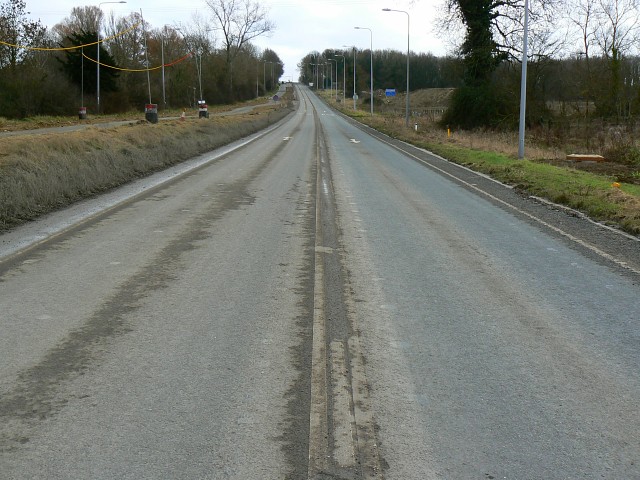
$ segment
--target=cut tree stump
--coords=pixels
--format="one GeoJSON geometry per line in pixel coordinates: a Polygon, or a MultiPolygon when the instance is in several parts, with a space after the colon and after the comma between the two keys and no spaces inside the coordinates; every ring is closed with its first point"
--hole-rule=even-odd
{"type": "Polygon", "coordinates": [[[605,162],[605,158],[601,155],[589,154],[568,154],[566,158],[567,160],[579,162],[582,161],[605,162]]]}

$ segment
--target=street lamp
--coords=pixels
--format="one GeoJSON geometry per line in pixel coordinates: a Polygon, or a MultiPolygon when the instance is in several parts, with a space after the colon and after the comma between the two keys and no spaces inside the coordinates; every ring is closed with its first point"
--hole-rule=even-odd
{"type": "Polygon", "coordinates": [[[406,92],[406,109],[405,118],[406,126],[409,127],[410,105],[410,61],[409,63],[410,52],[409,42],[410,36],[410,17],[408,12],[402,10],[398,10],[386,8],[384,8],[383,11],[390,12],[396,12],[405,13],[407,16],[407,60],[406,75],[407,79],[406,92]]]}
{"type": "MultiPolygon", "coordinates": [[[[335,98],[337,102],[337,60],[333,59],[327,59],[328,62],[335,62],[336,66],[336,89],[335,98]]],[[[331,74],[331,69],[330,71],[330,81],[333,82],[333,78],[331,74]]],[[[330,63],[330,68],[332,68],[330,63]]]]}
{"type": "Polygon", "coordinates": [[[372,29],[365,27],[357,27],[356,25],[355,29],[364,30],[368,30],[370,33],[370,109],[372,117],[373,115],[373,100],[374,102],[373,93],[373,60],[372,37],[372,29]]]}
{"type": "MultiPolygon", "coordinates": [[[[314,65],[318,63],[318,54],[314,54],[312,53],[311,55],[314,59],[315,64],[310,64],[313,65],[314,65]]],[[[317,90],[317,69],[316,67],[316,72],[314,85],[316,90],[317,90]]],[[[311,77],[312,82],[314,79],[314,73],[312,68],[311,77]]]]}
{"type": "Polygon", "coordinates": [[[203,31],[199,32],[192,36],[194,45],[196,67],[198,75],[199,88],[200,94],[200,98],[199,102],[204,104],[203,92],[202,87],[202,56],[204,49],[204,40],[208,41],[208,33],[212,31],[217,30],[216,28],[211,28],[203,31]]]}
{"type": "MultiPolygon", "coordinates": [[[[323,88],[322,86],[322,90],[325,90],[326,88],[326,63],[321,63],[319,64],[318,65],[318,74],[320,77],[319,68],[320,67],[322,67],[322,74],[321,74],[323,82],[322,81],[323,88]]],[[[318,81],[319,83],[319,78],[318,81]]]]}
{"type": "MultiPolygon", "coordinates": [[[[163,27],[163,32],[161,40],[161,51],[162,73],[162,81],[163,103],[163,107],[166,111],[167,104],[166,100],[165,77],[165,71],[164,48],[164,42],[167,31],[167,26],[166,23],[163,27]]],[[[180,29],[175,29],[178,30],[180,29]]]]}
{"type": "Polygon", "coordinates": [[[356,85],[356,62],[357,50],[355,46],[351,46],[343,45],[343,47],[352,48],[354,53],[354,57],[353,76],[353,93],[354,109],[355,111],[357,106],[356,85]]]}
{"type": "Polygon", "coordinates": [[[263,61],[263,82],[265,90],[265,92],[267,92],[266,81],[266,64],[268,63],[270,64],[274,62],[268,61],[263,61]]]}
{"type": "MultiPolygon", "coordinates": [[[[320,67],[324,64],[316,63],[311,63],[310,65],[315,68],[312,69],[315,70],[315,84],[316,90],[319,83],[319,67],[320,67]]],[[[313,76],[313,72],[312,70],[312,74],[313,76]]]]}
{"type": "MultiPolygon", "coordinates": [[[[100,41],[101,19],[101,13],[98,18],[97,39],[97,85],[96,83],[97,91],[97,112],[100,113],[100,41]]],[[[112,1],[100,2],[98,5],[99,10],[103,4],[123,4],[128,3],[124,0],[118,1],[112,1]]]]}
{"type": "Polygon", "coordinates": [[[198,46],[200,47],[197,47],[196,56],[195,58],[199,84],[199,97],[201,103],[203,101],[202,84],[202,46],[198,46]]]}
{"type": "Polygon", "coordinates": [[[259,64],[260,60],[259,59],[256,63],[256,99],[259,98],[259,64]]]}
{"type": "MultiPolygon", "coordinates": [[[[346,60],[344,55],[343,55],[337,54],[339,55],[333,55],[337,58],[338,57],[342,57],[343,61],[343,103],[347,102],[346,101],[346,60]]],[[[336,79],[337,77],[337,71],[336,73],[336,79]]]]}
{"type": "Polygon", "coordinates": [[[522,67],[521,90],[520,110],[519,129],[519,142],[518,159],[524,159],[525,151],[525,131],[526,109],[527,70],[528,42],[528,29],[529,11],[528,0],[525,0],[524,25],[523,50],[522,57],[522,67]]]}

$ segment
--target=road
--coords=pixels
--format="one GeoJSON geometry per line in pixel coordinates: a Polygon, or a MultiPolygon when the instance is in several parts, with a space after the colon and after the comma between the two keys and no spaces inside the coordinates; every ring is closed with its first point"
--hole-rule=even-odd
{"type": "Polygon", "coordinates": [[[359,127],[327,108],[306,87],[299,87],[297,112],[268,132],[187,163],[182,169],[155,176],[0,236],[0,477],[8,479],[387,479],[640,478],[640,244],[636,240],[520,194],[509,188],[415,148],[359,127]]]}

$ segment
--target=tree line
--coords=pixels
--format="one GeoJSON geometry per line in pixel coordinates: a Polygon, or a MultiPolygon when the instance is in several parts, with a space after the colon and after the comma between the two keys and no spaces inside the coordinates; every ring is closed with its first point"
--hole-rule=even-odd
{"type": "MultiPolygon", "coordinates": [[[[96,111],[98,47],[101,64],[120,68],[99,68],[101,108],[104,112],[117,112],[156,102],[161,108],[193,106],[202,99],[211,104],[247,99],[269,92],[283,73],[282,62],[272,50],[259,51],[250,41],[275,27],[255,0],[205,0],[213,22],[197,17],[188,25],[153,27],[136,15],[104,18],[101,10],[94,6],[73,8],[69,17],[50,29],[27,18],[25,0],[5,0],[0,5],[0,85],[0,116],[13,117],[41,114],[67,114],[81,103],[96,111]],[[50,52],[33,48],[59,49],[50,52]],[[88,47],[58,50],[80,45],[88,47]]],[[[530,124],[545,124],[560,116],[580,115],[618,121],[635,118],[640,110],[640,0],[530,0],[529,59],[526,120],[530,124]]],[[[410,54],[411,89],[436,88],[456,88],[444,121],[454,127],[513,127],[518,120],[525,0],[441,0],[443,7],[440,21],[441,35],[457,36],[457,49],[445,58],[419,52],[410,54]]],[[[347,93],[353,92],[353,66],[356,70],[355,91],[364,98],[369,89],[369,51],[346,49],[309,52],[298,64],[301,83],[320,82],[322,87],[345,78],[347,93]]],[[[406,53],[379,49],[373,52],[374,89],[405,89],[406,53]]]]}
{"type": "Polygon", "coordinates": [[[253,0],[206,0],[214,23],[197,16],[187,25],[153,27],[136,13],[120,17],[112,15],[107,18],[97,6],[74,7],[68,17],[49,30],[38,21],[29,20],[25,0],[7,0],[0,4],[0,89],[0,116],[15,118],[37,115],[67,115],[84,105],[90,112],[113,113],[140,109],[147,103],[157,104],[159,109],[194,107],[202,100],[209,104],[221,104],[254,98],[272,91],[283,73],[283,65],[276,52],[269,49],[259,51],[250,41],[274,28],[265,11],[253,0]]]}

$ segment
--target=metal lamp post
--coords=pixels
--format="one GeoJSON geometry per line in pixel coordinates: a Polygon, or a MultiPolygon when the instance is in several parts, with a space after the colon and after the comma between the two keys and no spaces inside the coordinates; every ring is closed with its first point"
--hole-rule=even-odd
{"type": "Polygon", "coordinates": [[[309,64],[313,67],[312,72],[312,78],[314,75],[314,70],[315,72],[315,80],[314,85],[316,90],[319,88],[317,88],[319,81],[319,67],[323,64],[315,63],[314,63],[309,64]]]}
{"type": "Polygon", "coordinates": [[[409,60],[410,56],[410,17],[408,12],[402,10],[398,10],[386,8],[384,8],[383,11],[390,12],[396,12],[405,13],[407,16],[407,49],[406,84],[406,105],[405,122],[407,127],[409,126],[410,110],[410,64],[409,60]]]}
{"type": "Polygon", "coordinates": [[[167,25],[165,24],[163,27],[163,32],[161,42],[161,51],[162,73],[162,81],[163,103],[163,107],[166,111],[167,104],[166,100],[165,77],[165,71],[164,48],[164,42],[167,30],[166,29],[167,25]]]}
{"type": "Polygon", "coordinates": [[[268,61],[263,61],[263,85],[264,83],[265,92],[267,91],[266,80],[266,65],[267,63],[271,64],[274,62],[268,61]]]}
{"type": "Polygon", "coordinates": [[[326,88],[326,63],[321,63],[318,65],[318,82],[319,84],[320,73],[320,69],[319,67],[322,67],[322,74],[321,74],[323,82],[322,81],[323,88],[322,86],[322,90],[325,90],[326,88]]]}
{"type": "Polygon", "coordinates": [[[518,158],[523,160],[525,153],[525,132],[526,110],[527,69],[528,41],[528,25],[529,13],[528,0],[525,0],[524,25],[523,51],[522,58],[522,68],[521,91],[520,111],[519,128],[519,143],[518,158]]]}
{"type": "Polygon", "coordinates": [[[166,110],[166,100],[165,77],[165,72],[164,49],[164,39],[166,32],[166,24],[163,28],[163,34],[161,40],[161,52],[162,74],[162,82],[163,104],[163,109],[166,110]]]}
{"type": "Polygon", "coordinates": [[[203,93],[202,86],[202,56],[204,49],[204,44],[203,37],[208,41],[208,33],[212,31],[217,30],[216,28],[205,29],[202,36],[201,32],[197,36],[193,35],[198,44],[195,49],[195,57],[196,67],[198,75],[199,88],[200,94],[200,102],[204,103],[203,93]]]}
{"type": "MultiPolygon", "coordinates": [[[[338,57],[342,57],[343,61],[343,103],[347,102],[346,101],[346,59],[344,55],[333,55],[337,58],[338,57]]],[[[336,80],[337,78],[337,71],[336,73],[336,80]]],[[[336,86],[336,90],[337,92],[337,88],[336,86]]]]}
{"type": "MultiPolygon", "coordinates": [[[[328,62],[335,62],[336,66],[336,81],[335,96],[336,102],[337,100],[337,60],[333,59],[327,59],[328,62]]],[[[333,82],[333,78],[330,69],[330,81],[333,82]]],[[[329,64],[330,66],[332,65],[330,64],[329,64]]],[[[331,66],[330,68],[332,68],[331,66]]]]}
{"type": "MultiPolygon", "coordinates": [[[[97,113],[101,112],[100,111],[100,41],[101,19],[101,14],[98,19],[97,38],[97,81],[96,85],[97,91],[96,90],[97,98],[97,113]]],[[[128,3],[124,0],[114,1],[100,2],[98,5],[99,10],[103,4],[121,4],[128,3]]]]}
{"type": "Polygon", "coordinates": [[[343,47],[352,48],[354,53],[354,57],[353,76],[353,92],[354,110],[356,110],[357,106],[356,85],[356,64],[357,50],[355,46],[351,46],[343,45],[343,47]]]}
{"type": "Polygon", "coordinates": [[[181,29],[170,26],[172,25],[165,24],[163,27],[163,32],[161,45],[162,65],[162,78],[163,100],[163,105],[166,110],[167,104],[166,98],[165,79],[165,71],[164,48],[164,43],[165,37],[167,33],[167,27],[169,27],[175,32],[181,31],[181,29]]]}
{"type": "Polygon", "coordinates": [[[202,52],[200,47],[196,53],[196,58],[195,58],[199,84],[199,97],[200,101],[203,101],[202,82],[202,52]]]}
{"type": "Polygon", "coordinates": [[[372,37],[372,29],[365,27],[354,27],[355,29],[364,30],[368,30],[370,33],[370,112],[373,117],[373,104],[374,100],[373,93],[373,60],[372,37]]]}

